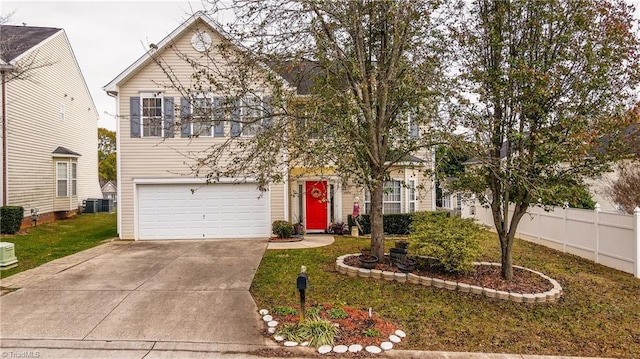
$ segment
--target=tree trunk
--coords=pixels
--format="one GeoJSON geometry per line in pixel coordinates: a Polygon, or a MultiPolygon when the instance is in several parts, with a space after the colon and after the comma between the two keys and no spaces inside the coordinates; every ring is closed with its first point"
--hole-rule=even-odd
{"type": "Polygon", "coordinates": [[[501,251],[501,275],[503,279],[507,280],[511,280],[513,277],[512,260],[512,256],[513,238],[509,238],[511,232],[505,232],[500,235],[501,251]]]}
{"type": "Polygon", "coordinates": [[[383,217],[382,209],[383,201],[384,181],[380,180],[376,180],[373,184],[373,188],[371,190],[371,209],[370,214],[371,236],[371,244],[372,254],[376,256],[381,260],[384,258],[384,240],[383,217]]]}

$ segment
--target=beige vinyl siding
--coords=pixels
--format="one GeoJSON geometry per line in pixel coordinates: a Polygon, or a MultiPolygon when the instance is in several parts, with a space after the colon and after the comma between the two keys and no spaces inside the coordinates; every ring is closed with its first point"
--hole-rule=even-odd
{"type": "MultiPolygon", "coordinates": [[[[409,180],[416,180],[416,186],[424,188],[417,190],[417,211],[429,211],[434,210],[433,203],[433,183],[430,177],[424,175],[425,167],[420,167],[410,168],[396,168],[391,171],[390,176],[392,180],[408,181],[409,180]]],[[[343,220],[347,221],[347,215],[352,214],[355,197],[359,197],[361,210],[362,214],[364,211],[364,189],[351,186],[347,186],[342,190],[343,200],[342,204],[343,220]]],[[[406,212],[408,207],[406,193],[409,188],[402,187],[402,212],[406,212]]],[[[431,166],[428,162],[427,166],[431,166]]]]}
{"type": "MultiPolygon", "coordinates": [[[[156,63],[149,61],[146,65],[119,84],[118,101],[120,118],[119,123],[120,152],[119,179],[120,198],[118,202],[121,219],[119,231],[121,239],[134,239],[134,179],[152,178],[157,179],[195,177],[188,165],[195,163],[193,157],[202,156],[212,143],[220,143],[226,139],[218,137],[181,138],[179,125],[174,129],[174,138],[163,138],[153,137],[131,138],[130,119],[130,98],[139,96],[145,92],[161,92],[165,98],[172,97],[177,108],[180,104],[181,94],[170,87],[168,79],[156,63]]],[[[198,21],[174,39],[173,47],[192,56],[202,55],[192,48],[190,40],[197,27],[201,30],[207,29],[213,41],[212,48],[220,43],[219,35],[209,30],[202,22],[198,21]]],[[[182,85],[188,87],[193,71],[192,67],[178,57],[173,49],[167,49],[159,55],[183,81],[182,85]]],[[[273,184],[269,192],[271,209],[271,220],[284,218],[284,191],[281,184],[273,184]]],[[[179,122],[179,109],[174,112],[174,121],[179,122]]],[[[227,122],[224,135],[229,135],[229,124],[227,122]]],[[[203,171],[200,176],[206,176],[203,171]]]]}
{"type": "Polygon", "coordinates": [[[41,214],[54,211],[55,189],[55,165],[52,153],[59,145],[83,155],[78,159],[78,196],[66,205],[64,210],[77,209],[82,199],[101,196],[98,180],[97,135],[97,125],[98,115],[68,41],[64,32],[60,31],[32,51],[38,60],[51,64],[30,72],[29,80],[14,80],[7,83],[8,153],[8,203],[25,207],[25,215],[29,214],[31,208],[38,208],[41,214]],[[60,115],[61,104],[64,106],[64,120],[60,115]]]}

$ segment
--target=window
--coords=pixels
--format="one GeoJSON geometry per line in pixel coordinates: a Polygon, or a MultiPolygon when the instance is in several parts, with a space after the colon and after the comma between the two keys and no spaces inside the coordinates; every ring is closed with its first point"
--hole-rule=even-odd
{"type": "MultiPolygon", "coordinates": [[[[384,186],[383,203],[383,213],[402,213],[402,182],[397,180],[385,182],[384,186]]],[[[370,213],[371,209],[371,195],[368,189],[365,189],[364,200],[364,210],[366,214],[370,213]]]]}
{"type": "Polygon", "coordinates": [[[64,162],[56,162],[56,189],[57,187],[56,193],[57,197],[68,197],[68,163],[64,162]]]}
{"type": "Polygon", "coordinates": [[[402,213],[402,185],[401,181],[391,181],[389,182],[385,182],[385,190],[383,196],[383,213],[402,213]]]}
{"type": "Polygon", "coordinates": [[[163,115],[162,111],[163,107],[163,98],[161,94],[142,94],[141,95],[141,104],[142,108],[141,115],[142,137],[163,137],[163,115]]]}
{"type": "Polygon", "coordinates": [[[193,98],[192,113],[192,124],[191,134],[194,136],[212,136],[212,128],[213,130],[212,121],[212,99],[204,97],[193,98]]]}
{"type": "Polygon", "coordinates": [[[262,114],[262,103],[261,99],[257,96],[248,96],[242,101],[241,110],[241,116],[243,124],[242,127],[242,135],[248,137],[254,136],[258,134],[262,126],[261,122],[262,114]]]}
{"type": "Polygon", "coordinates": [[[417,208],[416,184],[415,180],[409,180],[408,183],[408,212],[411,213],[416,212],[417,208]]]}
{"type": "Polygon", "coordinates": [[[442,199],[442,204],[443,208],[451,209],[451,194],[447,193],[444,193],[442,199]]]}
{"type": "Polygon", "coordinates": [[[419,128],[416,119],[417,116],[415,112],[410,112],[407,117],[407,120],[409,135],[410,138],[418,138],[419,136],[419,128]]]}
{"type": "Polygon", "coordinates": [[[77,163],[71,163],[71,196],[77,196],[77,163]]]}

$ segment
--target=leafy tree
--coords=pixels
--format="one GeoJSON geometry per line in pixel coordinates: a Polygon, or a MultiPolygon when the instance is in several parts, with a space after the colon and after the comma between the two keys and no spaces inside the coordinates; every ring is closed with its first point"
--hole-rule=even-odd
{"type": "Polygon", "coordinates": [[[98,128],[98,150],[99,172],[99,178],[106,180],[116,180],[117,167],[116,166],[116,136],[115,132],[104,128],[98,128]]]}
{"type": "Polygon", "coordinates": [[[640,206],[640,164],[636,162],[618,164],[618,178],[612,181],[606,190],[606,194],[628,214],[632,214],[635,208],[640,206]]]}
{"type": "Polygon", "coordinates": [[[607,170],[610,163],[624,153],[623,133],[630,123],[630,116],[625,115],[636,99],[633,90],[638,84],[639,39],[633,27],[632,9],[621,0],[475,0],[460,14],[463,19],[452,27],[459,49],[457,69],[462,90],[456,101],[455,125],[465,129],[470,143],[466,151],[477,163],[467,169],[460,185],[477,193],[491,208],[502,251],[502,277],[511,280],[513,239],[520,220],[530,205],[553,186],[580,184],[584,178],[595,176],[607,170]]]}
{"type": "Polygon", "coordinates": [[[240,109],[257,111],[260,115],[247,119],[235,119],[248,129],[257,124],[263,125],[256,135],[249,138],[241,136],[228,138],[224,143],[213,144],[206,153],[193,154],[193,173],[206,174],[211,182],[221,177],[251,176],[258,179],[260,188],[265,190],[268,183],[282,181],[287,168],[316,169],[316,175],[338,174],[346,182],[368,188],[371,194],[371,231],[372,251],[381,259],[384,252],[382,213],[384,185],[392,166],[405,161],[410,153],[425,158],[434,142],[430,125],[436,116],[437,105],[443,93],[442,82],[445,77],[441,66],[447,47],[434,16],[440,1],[407,0],[399,1],[236,0],[227,7],[223,1],[212,3],[213,16],[232,10],[235,21],[224,25],[224,31],[232,40],[214,47],[198,58],[177,52],[189,67],[189,84],[184,83],[177,66],[173,68],[164,61],[162,51],[153,57],[169,78],[167,85],[178,89],[185,95],[208,92],[224,95],[227,112],[232,115],[240,109]],[[281,82],[281,75],[294,85],[305,85],[309,90],[308,95],[301,99],[281,82]],[[262,102],[242,102],[237,99],[259,94],[269,94],[262,102]],[[242,44],[239,49],[230,42],[242,44]]]}

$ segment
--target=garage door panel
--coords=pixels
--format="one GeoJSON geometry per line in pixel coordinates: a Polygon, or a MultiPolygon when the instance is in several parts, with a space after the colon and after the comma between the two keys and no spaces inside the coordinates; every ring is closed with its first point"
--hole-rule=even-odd
{"type": "Polygon", "coordinates": [[[269,235],[270,231],[268,207],[268,196],[261,196],[254,184],[213,184],[205,186],[178,184],[164,184],[160,185],[137,185],[138,197],[138,239],[181,239],[265,237],[269,235]],[[192,188],[196,189],[193,193],[192,188]]]}

